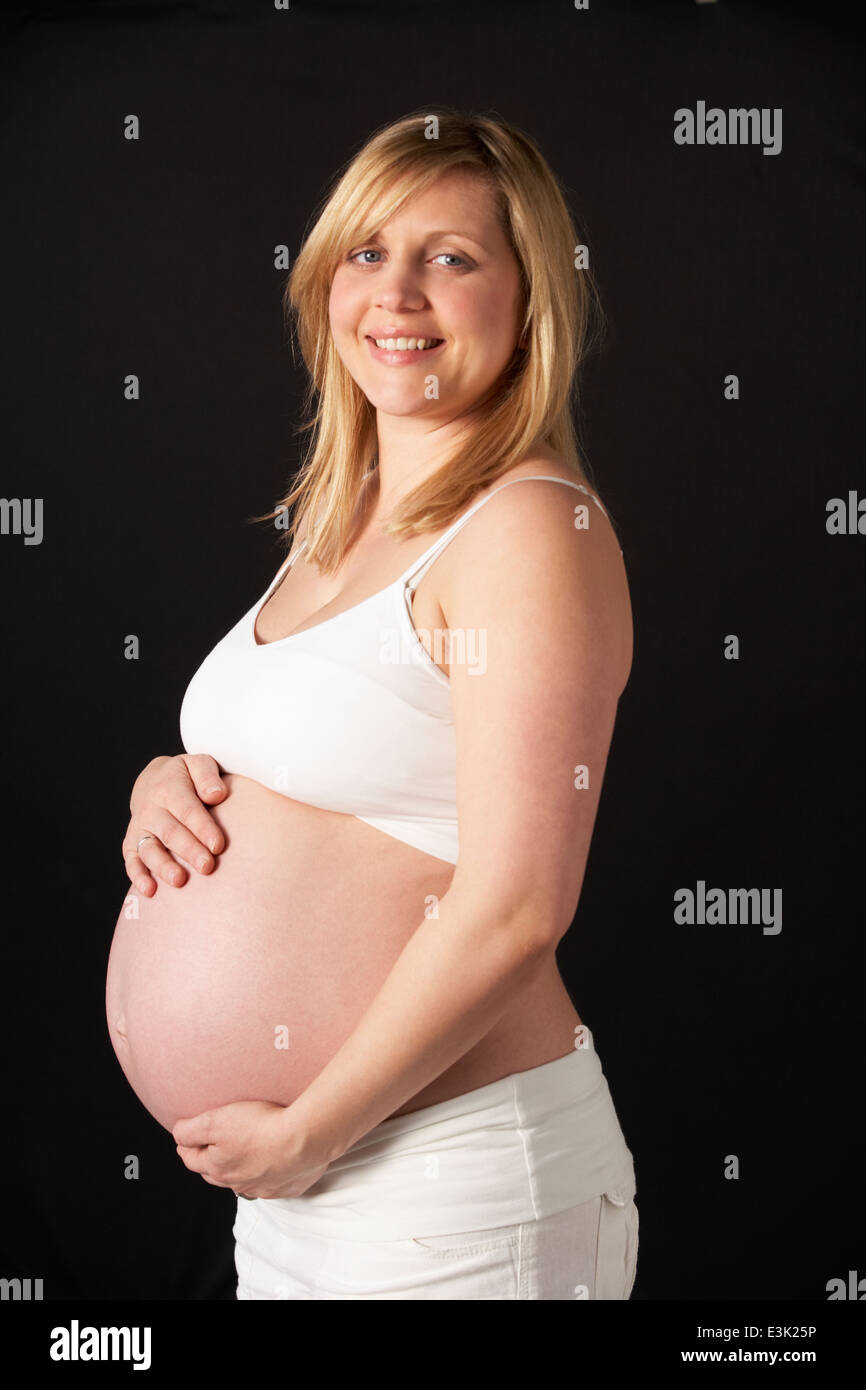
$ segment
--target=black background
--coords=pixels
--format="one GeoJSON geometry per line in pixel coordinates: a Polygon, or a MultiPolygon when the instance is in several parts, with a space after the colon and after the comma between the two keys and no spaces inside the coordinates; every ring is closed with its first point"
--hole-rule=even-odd
{"type": "Polygon", "coordinates": [[[634,1299],[826,1299],[827,1280],[865,1271],[861,1019],[864,535],[827,535],[827,499],[866,489],[861,436],[864,157],[861,46],[834,7],[721,3],[472,4],[226,4],[21,5],[4,19],[0,175],[4,191],[3,496],[44,498],[44,543],[3,535],[4,1051],[1,1276],[43,1277],[46,1298],[233,1299],[232,1197],[193,1176],[123,1080],[104,1021],[104,967],[127,882],[120,855],[133,777],[157,753],[178,752],[182,691],[207,651],[263,591],[281,559],[274,533],[245,519],[272,506],[296,466],[303,376],[288,347],[272,248],[286,242],[294,258],[324,186],[376,126],[423,106],[497,111],[540,143],[586,232],[610,327],[586,377],[583,436],[594,478],[617,522],[633,596],[636,659],[619,711],[579,915],[560,952],[565,983],[594,1035],[636,1168],[642,1239],[634,1299]],[[702,879],[710,886],[783,889],[783,931],[675,924],[673,893],[702,879]],[[676,146],[673,111],[707,106],[783,108],[783,148],[676,146]],[[140,375],[142,400],[124,401],[123,376],[140,375]],[[123,659],[124,634],[141,635],[141,660],[123,659]],[[122,139],[126,114],[141,117],[141,140],[122,139]],[[127,1153],[140,1155],[141,1180],[123,1179],[127,1153]],[[740,400],[723,399],[725,374],[739,375],[740,400]],[[722,658],[727,633],[741,638],[740,660],[722,658]],[[726,1155],[740,1157],[740,1179],[723,1178],[726,1155]]]}

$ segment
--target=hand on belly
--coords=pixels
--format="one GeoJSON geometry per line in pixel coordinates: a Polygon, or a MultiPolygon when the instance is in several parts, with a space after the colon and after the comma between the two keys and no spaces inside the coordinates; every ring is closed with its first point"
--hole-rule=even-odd
{"type": "Polygon", "coordinates": [[[424,915],[426,897],[445,894],[454,868],[384,835],[358,820],[295,802],[244,778],[226,774],[230,795],[211,812],[226,834],[226,847],[211,875],[192,873],[179,889],[160,882],[154,897],[145,899],[130,889],[117,920],[108,965],[105,1002],[111,1042],[127,1080],[148,1110],[169,1131],[178,1120],[233,1101],[262,1100],[288,1106],[310,1082],[353,1029],[424,915]]]}

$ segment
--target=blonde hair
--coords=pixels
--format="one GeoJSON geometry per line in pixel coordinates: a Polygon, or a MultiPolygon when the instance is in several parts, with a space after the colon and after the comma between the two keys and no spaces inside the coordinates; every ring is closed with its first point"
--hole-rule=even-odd
{"type": "Polygon", "coordinates": [[[397,504],[384,530],[395,535],[441,530],[466,509],[476,493],[515,465],[541,440],[558,452],[579,482],[586,482],[570,407],[578,402],[578,372],[605,320],[596,284],[588,268],[575,268],[575,250],[580,240],[554,174],[532,139],[496,115],[470,115],[447,108],[437,114],[415,112],[376,131],[335,178],[289,275],[283,302],[287,318],[295,314],[297,341],[310,378],[305,404],[309,414],[300,430],[312,432],[307,454],[291,488],[271,512],[250,519],[261,521],[290,516],[289,548],[304,518],[307,555],[324,573],[338,567],[348,547],[362,483],[376,465],[376,412],[347,370],[334,345],[329,323],[329,300],[333,276],[347,250],[369,238],[410,199],[454,168],[474,172],[495,193],[503,227],[520,269],[522,329],[513,357],[479,408],[483,426],[456,445],[448,459],[397,504]],[[434,119],[439,135],[428,139],[434,119]]]}

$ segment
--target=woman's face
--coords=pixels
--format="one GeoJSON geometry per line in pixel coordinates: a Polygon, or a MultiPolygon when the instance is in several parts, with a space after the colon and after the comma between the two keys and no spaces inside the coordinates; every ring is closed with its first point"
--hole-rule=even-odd
{"type": "Polygon", "coordinates": [[[520,327],[520,270],[498,219],[494,196],[485,183],[466,170],[450,172],[410,200],[369,241],[351,246],[334,274],[329,301],[330,324],[337,351],[354,380],[377,411],[397,416],[418,416],[428,420],[452,420],[468,412],[500,375],[512,357],[520,327]],[[374,339],[408,340],[402,347],[378,348],[374,339]],[[407,344],[414,340],[440,339],[440,344],[422,349],[407,344]]]}

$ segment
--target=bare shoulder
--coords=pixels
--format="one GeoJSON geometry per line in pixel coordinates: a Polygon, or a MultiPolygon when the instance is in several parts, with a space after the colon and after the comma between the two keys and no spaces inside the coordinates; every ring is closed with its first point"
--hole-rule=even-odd
{"type": "Polygon", "coordinates": [[[504,473],[478,495],[489,500],[478,511],[489,511],[488,525],[495,525],[494,518],[507,524],[510,517],[531,527],[550,525],[558,529],[559,520],[564,514],[573,517],[573,527],[593,535],[593,543],[584,546],[584,551],[595,553],[600,561],[604,557],[613,570],[624,568],[619,540],[603,502],[593,487],[582,479],[553,449],[544,444],[504,473]],[[548,479],[558,479],[570,487],[549,486],[548,479]],[[525,480],[526,486],[515,488],[503,485],[525,480]],[[492,497],[501,489],[494,502],[492,497]]]}
{"type": "Polygon", "coordinates": [[[468,590],[484,595],[487,608],[500,603],[512,619],[523,605],[535,624],[549,625],[551,642],[562,641],[562,628],[580,612],[596,626],[596,645],[602,637],[620,690],[626,685],[632,664],[633,633],[631,603],[622,552],[616,532],[594,493],[553,450],[541,449],[507,471],[479,495],[486,500],[446,550],[447,561],[440,573],[440,602],[447,617],[465,607],[468,590]],[[550,486],[548,478],[580,486],[550,486]],[[502,486],[525,479],[523,486],[502,486]]]}
{"type": "Polygon", "coordinates": [[[588,495],[596,498],[603,508],[597,514],[602,515],[605,510],[597,489],[566,463],[564,459],[551,448],[543,444],[501,475],[478,495],[483,496],[494,493],[505,484],[525,480],[530,481],[539,479],[538,489],[518,489],[517,494],[529,495],[534,492],[540,495],[551,494],[572,497],[577,488],[581,489],[583,496],[579,500],[584,501],[588,495]],[[550,479],[557,479],[572,486],[566,489],[546,487],[545,482],[550,479]]]}

